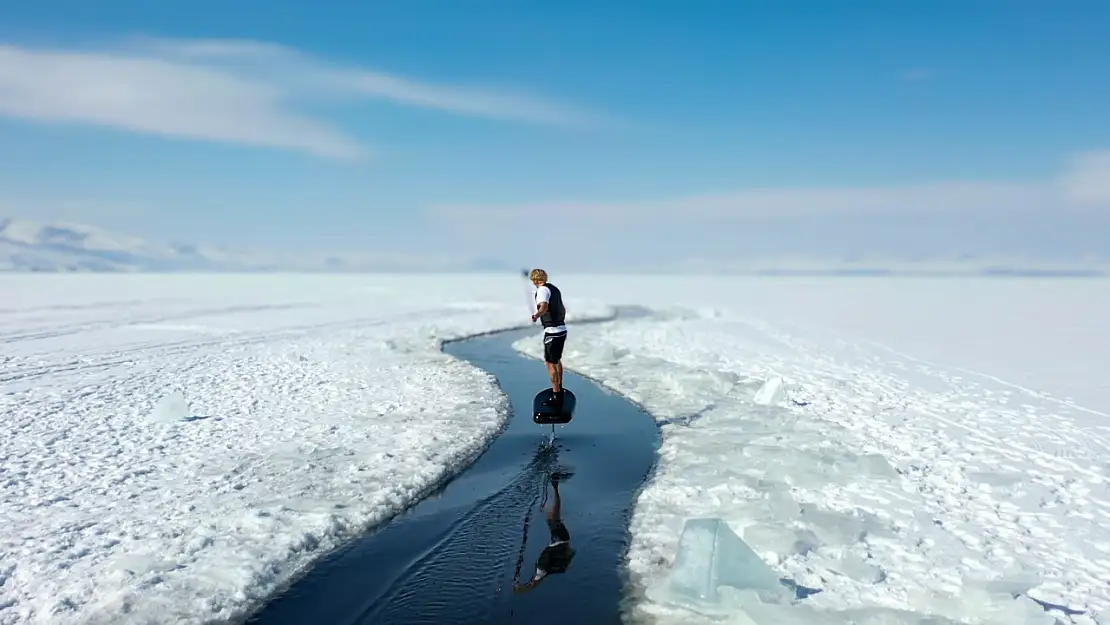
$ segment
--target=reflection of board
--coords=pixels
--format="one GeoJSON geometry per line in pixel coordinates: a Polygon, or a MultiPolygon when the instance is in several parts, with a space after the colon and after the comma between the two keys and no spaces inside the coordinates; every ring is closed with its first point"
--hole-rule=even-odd
{"type": "Polygon", "coordinates": [[[576,397],[570,390],[563,387],[563,404],[560,411],[554,406],[545,404],[553,395],[552,389],[547,388],[536,395],[533,402],[533,419],[535,424],[565,424],[571,421],[576,405],[576,397]]]}

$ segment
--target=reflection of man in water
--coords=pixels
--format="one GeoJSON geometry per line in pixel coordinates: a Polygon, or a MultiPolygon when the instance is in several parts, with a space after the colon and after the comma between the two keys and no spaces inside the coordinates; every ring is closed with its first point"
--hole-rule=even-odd
{"type": "Polygon", "coordinates": [[[550,532],[550,543],[542,552],[538,558],[536,572],[533,578],[524,584],[515,587],[514,592],[519,593],[526,592],[534,588],[545,577],[550,574],[557,574],[565,572],[570,564],[575,552],[570,546],[570,537],[569,532],[561,519],[561,502],[559,490],[560,473],[551,476],[553,494],[553,501],[547,516],[547,522],[550,532]]]}

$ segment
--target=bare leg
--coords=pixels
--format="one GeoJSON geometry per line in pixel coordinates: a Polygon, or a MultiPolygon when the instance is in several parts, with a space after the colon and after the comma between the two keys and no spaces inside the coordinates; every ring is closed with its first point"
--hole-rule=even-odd
{"type": "Polygon", "coordinates": [[[562,388],[562,367],[561,363],[546,363],[553,391],[556,393],[560,392],[562,388]]]}
{"type": "Polygon", "coordinates": [[[555,521],[561,520],[561,498],[560,498],[558,482],[552,482],[552,487],[554,495],[552,505],[548,513],[548,519],[555,521]]]}

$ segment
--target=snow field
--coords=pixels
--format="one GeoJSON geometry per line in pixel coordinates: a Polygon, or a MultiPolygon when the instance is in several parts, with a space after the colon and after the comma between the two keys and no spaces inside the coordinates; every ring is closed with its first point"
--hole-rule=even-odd
{"type": "MultiPolygon", "coordinates": [[[[668,310],[662,317],[572,329],[563,362],[643,405],[660,422],[663,436],[658,469],[639,496],[631,523],[629,622],[712,623],[691,612],[645,600],[645,589],[667,580],[685,519],[703,516],[723,518],[779,576],[820,592],[792,605],[748,598],[733,607],[732,624],[855,623],[1089,624],[1110,622],[1110,423],[1098,419],[1108,406],[1056,396],[1051,389],[1095,388],[1097,367],[1089,379],[1052,380],[1036,390],[968,370],[967,345],[947,352],[950,366],[912,358],[886,345],[862,342],[829,330],[848,328],[889,340],[898,321],[885,314],[899,305],[884,301],[872,283],[870,299],[854,301],[859,319],[822,317],[838,306],[821,304],[816,296],[789,321],[747,313],[786,308],[741,287],[752,282],[715,280],[715,293],[686,284],[664,289],[659,281],[641,304],[689,303],[700,310],[668,310]],[[1067,608],[1047,611],[1027,597],[1067,608]],[[872,307],[881,311],[869,325],[872,307]]],[[[913,349],[944,333],[968,311],[967,282],[953,282],[944,294],[933,284],[932,311],[917,311],[913,349]]],[[[1090,307],[1104,282],[1071,287],[1072,306],[1055,302],[1071,319],[1033,315],[1025,333],[1046,325],[1062,336],[1068,326],[1094,328],[1092,317],[1110,318],[1110,307],[1090,307]]],[[[887,299],[915,288],[912,282],[887,286],[887,299]]],[[[539,358],[541,347],[524,339],[516,349],[539,358]]],[[[1021,339],[1013,319],[997,341],[1021,339]]],[[[1021,369],[1011,358],[1001,374],[1021,369]]],[[[1043,369],[1044,363],[1032,362],[1026,371],[1043,369]]],[[[986,322],[985,305],[974,311],[986,322]]],[[[1035,285],[1029,308],[1037,308],[1035,285]]],[[[779,282],[767,289],[788,290],[779,282]]]]}
{"type": "MultiPolygon", "coordinates": [[[[439,352],[441,340],[528,323],[520,278],[453,276],[329,276],[0,275],[0,422],[0,624],[199,623],[242,616],[318,558],[385,519],[466,464],[497,433],[507,417],[507,403],[490,375],[439,352]]],[[[568,294],[573,319],[611,312],[568,294]]]]}

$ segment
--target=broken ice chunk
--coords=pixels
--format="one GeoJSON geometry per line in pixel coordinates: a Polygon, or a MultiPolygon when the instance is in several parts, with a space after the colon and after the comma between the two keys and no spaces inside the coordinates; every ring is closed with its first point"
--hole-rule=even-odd
{"type": "Polygon", "coordinates": [[[755,591],[762,600],[773,602],[789,601],[793,596],[781,583],[778,575],[720,518],[698,518],[687,520],[683,528],[672,571],[668,578],[647,588],[647,597],[654,602],[680,607],[709,616],[724,616],[737,611],[736,598],[748,593],[721,592],[721,587],[755,591]]]}
{"type": "Polygon", "coordinates": [[[151,419],[156,422],[165,423],[171,423],[187,419],[191,416],[189,407],[183,395],[180,391],[175,391],[160,400],[151,413],[151,419]]]}
{"type": "Polygon", "coordinates": [[[753,398],[755,404],[764,406],[779,405],[785,403],[785,390],[782,378],[778,377],[773,377],[766,381],[757,392],[753,398]]]}

